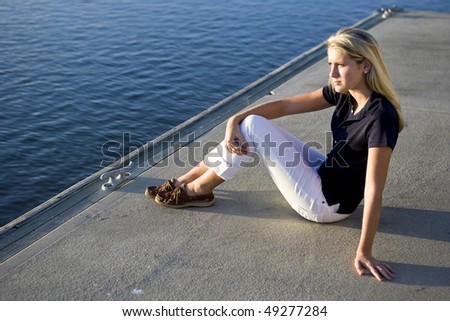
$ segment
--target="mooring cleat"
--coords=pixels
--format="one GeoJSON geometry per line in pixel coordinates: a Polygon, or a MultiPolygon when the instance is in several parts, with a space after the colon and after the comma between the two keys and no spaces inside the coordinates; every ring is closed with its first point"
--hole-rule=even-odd
{"type": "Polygon", "coordinates": [[[108,182],[103,184],[102,186],[102,190],[107,191],[111,191],[113,190],[119,185],[123,182],[127,180],[131,177],[131,171],[130,173],[131,167],[133,162],[131,160],[127,167],[125,167],[113,170],[103,174],[100,176],[100,180],[110,179],[108,181],[108,182]]]}

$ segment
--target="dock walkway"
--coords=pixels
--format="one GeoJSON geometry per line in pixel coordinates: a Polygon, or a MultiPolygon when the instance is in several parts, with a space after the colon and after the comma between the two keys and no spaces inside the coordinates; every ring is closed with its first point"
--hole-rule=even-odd
{"type": "MultiPolygon", "coordinates": [[[[5,256],[0,266],[0,300],[241,300],[450,300],[450,199],[449,195],[450,123],[450,14],[423,12],[400,12],[384,20],[370,29],[382,46],[388,66],[401,99],[407,126],[401,134],[392,161],[384,197],[383,213],[374,248],[374,255],[389,262],[396,270],[395,281],[378,283],[373,277],[356,275],[352,264],[360,234],[362,212],[361,207],[345,221],[334,224],[316,224],[301,218],[285,201],[262,164],[247,169],[242,175],[219,186],[216,192],[217,203],[212,208],[174,210],[160,207],[142,194],[147,186],[180,175],[193,165],[213,142],[217,143],[223,138],[224,122],[211,129],[193,142],[141,173],[128,183],[100,199],[87,199],[88,205],[74,204],[70,209],[72,215],[62,223],[38,227],[46,232],[29,244],[15,247],[15,252],[5,256]]],[[[327,83],[328,68],[325,56],[322,52],[318,61],[277,86],[256,102],[278,99],[320,88],[327,83]]],[[[301,139],[325,150],[332,109],[316,113],[282,118],[274,121],[301,139]]],[[[20,224],[13,228],[15,234],[22,228],[20,224]]],[[[4,240],[14,233],[5,231],[4,240]]]]}

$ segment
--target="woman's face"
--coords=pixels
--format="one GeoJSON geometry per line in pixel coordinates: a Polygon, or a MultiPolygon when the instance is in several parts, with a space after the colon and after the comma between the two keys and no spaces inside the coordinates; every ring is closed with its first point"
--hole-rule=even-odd
{"type": "Polygon", "coordinates": [[[331,47],[328,50],[328,63],[330,67],[330,78],[335,87],[335,91],[341,93],[346,93],[353,90],[364,90],[367,86],[364,74],[366,64],[362,63],[359,64],[344,54],[342,49],[331,47]]]}

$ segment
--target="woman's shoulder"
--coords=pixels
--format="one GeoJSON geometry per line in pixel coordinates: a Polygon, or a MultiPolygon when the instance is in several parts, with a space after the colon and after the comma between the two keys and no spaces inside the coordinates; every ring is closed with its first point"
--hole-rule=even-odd
{"type": "Polygon", "coordinates": [[[383,96],[379,94],[375,93],[374,97],[371,102],[369,117],[372,118],[367,122],[373,125],[371,127],[380,129],[382,128],[386,129],[391,128],[392,132],[398,134],[398,130],[399,118],[398,114],[395,108],[389,100],[383,96]]]}
{"type": "Polygon", "coordinates": [[[392,118],[398,120],[398,114],[394,106],[393,105],[387,98],[380,94],[375,92],[373,95],[373,99],[371,101],[370,111],[372,116],[377,118],[382,117],[392,118]]]}

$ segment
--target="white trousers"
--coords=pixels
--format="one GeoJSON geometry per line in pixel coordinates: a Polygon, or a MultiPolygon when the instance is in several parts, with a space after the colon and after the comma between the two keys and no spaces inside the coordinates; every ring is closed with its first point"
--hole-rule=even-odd
{"type": "Polygon", "coordinates": [[[259,162],[263,161],[276,185],[293,209],[306,219],[322,223],[336,222],[344,219],[350,215],[336,213],[339,207],[339,203],[329,207],[322,192],[321,179],[317,172],[326,157],[323,153],[311,147],[261,116],[252,115],[244,119],[240,126],[242,134],[250,146],[246,155],[231,154],[226,150],[224,140],[204,157],[204,163],[215,171],[217,175],[226,180],[233,178],[242,168],[254,166],[259,162]]]}

